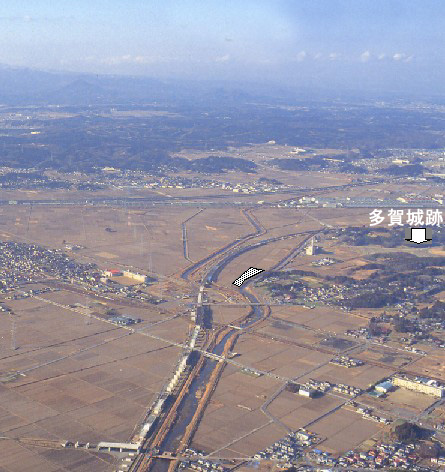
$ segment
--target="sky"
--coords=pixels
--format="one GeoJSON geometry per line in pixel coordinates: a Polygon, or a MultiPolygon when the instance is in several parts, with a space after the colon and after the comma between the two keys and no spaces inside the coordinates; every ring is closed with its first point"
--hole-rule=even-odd
{"type": "Polygon", "coordinates": [[[445,93],[445,1],[439,0],[112,0],[1,0],[0,5],[0,64],[52,70],[62,70],[100,74],[121,74],[176,78],[237,81],[267,81],[294,86],[312,86],[328,89],[342,87],[357,90],[402,90],[421,93],[445,93]]]}

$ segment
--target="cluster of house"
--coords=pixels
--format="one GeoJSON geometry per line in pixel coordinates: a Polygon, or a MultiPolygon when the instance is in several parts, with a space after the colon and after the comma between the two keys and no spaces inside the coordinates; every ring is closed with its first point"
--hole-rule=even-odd
{"type": "Polygon", "coordinates": [[[183,461],[180,465],[180,469],[190,468],[199,472],[226,472],[230,470],[220,464],[210,461],[206,459],[199,459],[195,461],[183,461]]]}
{"type": "Polygon", "coordinates": [[[274,460],[282,462],[283,468],[289,467],[303,455],[303,448],[311,446],[318,443],[320,439],[318,436],[304,429],[297,430],[299,431],[289,433],[289,434],[264,450],[254,455],[254,459],[259,459],[274,460]]]}
{"type": "MultiPolygon", "coordinates": [[[[82,183],[94,186],[104,186],[122,188],[130,187],[135,188],[216,188],[221,187],[222,183],[212,179],[206,179],[198,177],[187,177],[175,175],[167,176],[169,175],[158,176],[142,170],[124,170],[112,167],[105,167],[100,169],[101,173],[93,176],[87,176],[82,179],[82,183]]],[[[70,180],[72,180],[72,174],[69,174],[70,180]]]]}
{"type": "Polygon", "coordinates": [[[412,444],[392,443],[394,444],[381,444],[367,451],[359,452],[349,451],[337,460],[336,465],[343,467],[366,468],[388,468],[393,467],[415,471],[425,470],[424,468],[415,466],[419,459],[415,452],[416,445],[412,444]]]}
{"type": "Polygon", "coordinates": [[[376,293],[376,288],[372,286],[367,287],[359,284],[360,283],[353,283],[349,286],[333,283],[326,285],[314,287],[307,285],[301,286],[301,282],[297,285],[292,285],[287,292],[276,297],[277,300],[284,299],[302,299],[302,303],[309,305],[313,303],[321,303],[321,302],[327,306],[335,306],[346,311],[351,311],[351,308],[342,302],[361,294],[376,293]]]}
{"type": "Polygon", "coordinates": [[[236,183],[238,184],[222,183],[220,188],[227,190],[231,190],[236,193],[248,193],[267,192],[271,192],[271,193],[279,191],[285,188],[289,188],[290,186],[282,184],[274,184],[267,181],[255,181],[248,183],[236,183]]]}
{"type": "Polygon", "coordinates": [[[305,393],[301,393],[302,391],[304,392],[305,390],[310,392],[312,391],[316,391],[322,393],[324,393],[331,389],[332,386],[330,382],[311,379],[310,379],[305,383],[300,385],[299,395],[309,396],[312,396],[310,395],[306,395],[305,393]]]}
{"type": "Polygon", "coordinates": [[[329,452],[323,451],[317,448],[314,449],[308,453],[308,457],[310,460],[315,462],[324,466],[335,466],[337,463],[337,461],[329,452]]]}
{"type": "Polygon", "coordinates": [[[74,261],[60,250],[47,249],[37,245],[14,242],[0,241],[0,286],[3,292],[7,291],[14,288],[23,283],[31,282],[45,274],[57,277],[64,280],[69,280],[74,279],[85,282],[90,282],[95,268],[95,264],[81,264],[74,261]]]}
{"type": "Polygon", "coordinates": [[[43,287],[39,289],[32,289],[18,293],[15,293],[11,295],[5,297],[5,300],[17,300],[24,299],[37,295],[39,295],[47,293],[60,291],[60,288],[54,287],[43,287]]]}
{"type": "Polygon", "coordinates": [[[410,317],[410,332],[406,334],[407,335],[399,340],[405,342],[411,345],[415,344],[419,341],[426,343],[435,345],[444,348],[445,346],[443,339],[435,337],[432,333],[445,330],[445,320],[434,318],[414,318],[410,317]]]}
{"type": "Polygon", "coordinates": [[[368,327],[363,327],[355,329],[350,329],[346,330],[344,334],[351,337],[358,339],[371,339],[372,337],[373,342],[383,343],[387,341],[387,336],[391,330],[384,327],[379,327],[380,331],[380,334],[376,336],[372,335],[368,327]]]}
{"type": "Polygon", "coordinates": [[[218,188],[238,193],[276,192],[290,186],[276,182],[267,179],[250,182],[233,183],[198,177],[188,177],[173,175],[156,176],[143,171],[135,171],[121,170],[110,167],[102,168],[102,175],[95,175],[94,180],[82,181],[93,185],[111,185],[119,187],[142,187],[155,189],[158,188],[176,188],[180,189],[195,188],[218,188]]]}
{"type": "MultiPolygon", "coordinates": [[[[122,295],[131,298],[139,299],[153,303],[160,303],[160,301],[130,285],[126,286],[118,284],[112,284],[102,281],[102,275],[95,264],[90,263],[86,264],[79,263],[69,257],[61,250],[44,248],[37,245],[14,242],[0,241],[0,293],[7,293],[25,283],[35,282],[45,276],[51,276],[63,281],[75,282],[92,291],[103,294],[109,293],[122,295]]],[[[126,271],[127,275],[134,278],[137,283],[141,283],[142,279],[146,281],[146,276],[126,271]]],[[[24,297],[24,294],[16,294],[15,297],[24,297]]]]}
{"type": "Polygon", "coordinates": [[[360,388],[340,383],[341,384],[336,384],[332,387],[333,391],[334,391],[351,396],[356,396],[362,393],[362,391],[360,388]]]}
{"type": "Polygon", "coordinates": [[[420,349],[413,346],[405,346],[404,348],[406,351],[415,353],[421,355],[425,355],[426,353],[426,352],[420,349]]]}
{"type": "MultiPolygon", "coordinates": [[[[410,332],[401,337],[397,341],[403,345],[406,351],[415,353],[421,355],[426,355],[425,351],[414,346],[420,341],[424,344],[428,344],[445,349],[445,342],[440,338],[430,333],[439,332],[445,330],[445,320],[431,319],[416,319],[410,316],[410,332]]],[[[392,330],[387,326],[379,325],[379,331],[377,335],[373,334],[368,326],[355,329],[349,329],[345,331],[345,335],[359,339],[372,339],[374,342],[383,344],[388,341],[388,337],[392,330]]],[[[394,317],[392,316],[381,315],[375,322],[381,322],[388,323],[392,321],[394,317]]],[[[406,314],[400,309],[400,313],[406,318],[406,314]]]]}
{"type": "Polygon", "coordinates": [[[362,393],[362,391],[360,388],[340,383],[338,384],[333,384],[329,382],[310,379],[305,383],[300,385],[298,393],[303,396],[311,397],[312,398],[317,392],[323,394],[330,390],[351,396],[356,396],[362,393]]]}
{"type": "Polygon", "coordinates": [[[205,179],[197,177],[189,178],[190,177],[172,176],[167,176],[155,177],[149,176],[153,179],[151,182],[143,184],[147,188],[180,188],[178,189],[187,188],[219,188],[223,185],[221,182],[211,179],[205,179]]]}
{"type": "Polygon", "coordinates": [[[351,358],[347,356],[340,356],[331,360],[330,363],[333,364],[348,368],[361,366],[364,365],[364,362],[358,359],[351,358]]]}
{"type": "Polygon", "coordinates": [[[311,263],[311,265],[316,266],[329,266],[339,262],[338,260],[330,257],[326,257],[321,259],[320,259],[311,263]]]}
{"type": "Polygon", "coordinates": [[[64,247],[66,250],[73,251],[78,251],[82,249],[85,249],[85,246],[75,244],[65,243],[64,247]]]}
{"type": "Polygon", "coordinates": [[[126,315],[117,315],[115,316],[111,316],[108,320],[119,326],[129,326],[134,324],[139,323],[143,320],[139,318],[133,318],[126,315]]]}
{"type": "Polygon", "coordinates": [[[392,420],[373,414],[373,410],[371,408],[360,406],[358,406],[356,410],[359,413],[363,415],[361,416],[365,419],[371,420],[377,422],[383,423],[387,425],[391,424],[392,420]]]}
{"type": "Polygon", "coordinates": [[[195,450],[191,448],[185,449],[184,455],[191,456],[203,456],[203,459],[189,460],[181,461],[179,468],[182,469],[187,469],[187,468],[199,471],[200,472],[227,472],[231,470],[216,462],[213,462],[209,460],[204,458],[204,454],[202,452],[195,450]]]}

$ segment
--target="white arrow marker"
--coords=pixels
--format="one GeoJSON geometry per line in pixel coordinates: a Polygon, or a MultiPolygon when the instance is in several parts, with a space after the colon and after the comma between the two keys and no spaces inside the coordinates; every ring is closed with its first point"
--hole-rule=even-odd
{"type": "Polygon", "coordinates": [[[233,283],[235,285],[239,287],[244,283],[244,281],[264,271],[263,269],[253,268],[255,267],[250,267],[250,268],[241,274],[241,276],[236,279],[233,283]]]}
{"type": "Polygon", "coordinates": [[[417,228],[411,228],[411,238],[406,238],[407,241],[410,241],[419,244],[429,241],[433,238],[427,236],[427,229],[425,228],[419,228],[415,227],[417,228]]]}

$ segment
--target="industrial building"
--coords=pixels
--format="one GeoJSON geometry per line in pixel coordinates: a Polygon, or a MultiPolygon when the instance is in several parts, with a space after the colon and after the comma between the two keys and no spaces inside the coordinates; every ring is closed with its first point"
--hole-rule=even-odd
{"type": "Polygon", "coordinates": [[[393,383],[389,381],[385,381],[375,385],[375,391],[379,392],[380,393],[387,393],[393,389],[393,383]]]}
{"type": "Polygon", "coordinates": [[[301,387],[300,386],[299,392],[298,390],[299,395],[311,398],[313,398],[315,394],[315,390],[309,388],[301,387]]]}
{"type": "Polygon", "coordinates": [[[392,378],[392,383],[396,386],[416,391],[427,394],[432,396],[436,396],[441,398],[444,397],[445,387],[435,380],[422,377],[411,378],[407,376],[403,375],[397,375],[392,378]]]}
{"type": "Polygon", "coordinates": [[[133,280],[138,283],[147,283],[150,279],[149,277],[143,274],[138,273],[126,270],[122,271],[118,269],[109,269],[104,271],[104,273],[103,273],[105,277],[116,277],[121,276],[126,277],[133,280]]]}
{"type": "Polygon", "coordinates": [[[139,444],[129,443],[123,443],[103,442],[99,442],[97,447],[98,451],[119,452],[133,452],[140,453],[141,448],[139,444]]]}

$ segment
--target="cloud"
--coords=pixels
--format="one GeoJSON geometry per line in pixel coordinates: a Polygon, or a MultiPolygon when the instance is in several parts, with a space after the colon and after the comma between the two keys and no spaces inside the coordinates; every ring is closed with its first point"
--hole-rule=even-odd
{"type": "Polygon", "coordinates": [[[335,52],[333,52],[329,54],[328,57],[329,60],[332,61],[336,60],[340,58],[340,54],[335,52]]]}
{"type": "Polygon", "coordinates": [[[215,62],[220,63],[228,62],[231,58],[232,57],[228,54],[224,54],[226,55],[216,57],[214,60],[215,62]]]}
{"type": "Polygon", "coordinates": [[[377,58],[379,61],[383,60],[387,58],[387,55],[384,53],[382,53],[378,55],[377,58]]]}
{"type": "Polygon", "coordinates": [[[318,60],[322,59],[323,56],[322,53],[316,53],[314,56],[315,61],[316,60],[318,60]]]}
{"type": "Polygon", "coordinates": [[[296,56],[296,58],[297,62],[301,62],[305,60],[307,56],[307,55],[306,51],[300,51],[296,56]]]}
{"type": "Polygon", "coordinates": [[[408,55],[405,53],[394,53],[392,57],[393,60],[397,62],[403,62],[408,63],[412,61],[414,57],[413,55],[408,55]]]}
{"type": "Polygon", "coordinates": [[[360,55],[360,61],[364,63],[368,62],[370,60],[371,56],[371,54],[369,50],[365,51],[360,55]]]}

